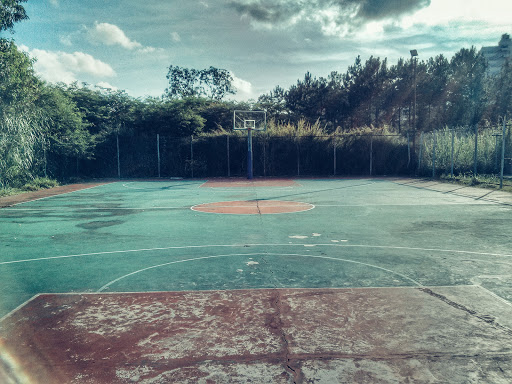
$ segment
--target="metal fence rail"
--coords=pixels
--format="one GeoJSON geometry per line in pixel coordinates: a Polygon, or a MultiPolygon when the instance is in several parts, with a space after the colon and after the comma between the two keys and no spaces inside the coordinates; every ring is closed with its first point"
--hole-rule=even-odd
{"type": "MultiPolygon", "coordinates": [[[[255,177],[290,176],[334,176],[338,175],[357,176],[411,175],[437,177],[441,175],[478,174],[512,175],[512,149],[511,126],[504,125],[499,129],[478,131],[474,129],[445,129],[426,133],[386,134],[355,134],[291,136],[274,136],[265,132],[255,134],[253,138],[253,164],[255,177]]],[[[34,174],[62,179],[77,177],[86,178],[189,177],[227,177],[247,175],[247,137],[238,133],[232,134],[190,137],[112,135],[95,147],[93,158],[83,159],[63,155],[54,150],[52,142],[43,138],[34,144],[37,148],[37,159],[34,163],[34,174]]]]}

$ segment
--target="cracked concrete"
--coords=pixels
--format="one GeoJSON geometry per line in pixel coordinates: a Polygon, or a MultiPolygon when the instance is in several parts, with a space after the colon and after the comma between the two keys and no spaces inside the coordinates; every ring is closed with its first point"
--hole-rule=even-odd
{"type": "Polygon", "coordinates": [[[412,381],[422,383],[445,381],[456,383],[475,381],[482,383],[509,383],[512,379],[512,334],[506,319],[512,318],[512,308],[476,286],[461,287],[334,289],[264,289],[260,290],[107,294],[40,295],[3,321],[0,326],[0,351],[6,364],[0,364],[0,382],[8,382],[18,371],[30,377],[33,383],[62,382],[126,383],[136,381],[142,383],[180,382],[187,383],[229,382],[294,383],[372,382],[393,383],[412,381]],[[35,348],[45,353],[30,354],[35,348]]]}

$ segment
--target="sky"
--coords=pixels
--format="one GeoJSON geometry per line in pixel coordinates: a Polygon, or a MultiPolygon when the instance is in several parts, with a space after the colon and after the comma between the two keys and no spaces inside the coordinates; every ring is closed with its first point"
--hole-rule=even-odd
{"type": "Polygon", "coordinates": [[[234,100],[257,99],[259,95],[269,92],[278,85],[286,89],[297,82],[308,71],[317,77],[326,77],[333,71],[344,73],[359,54],[363,61],[373,55],[394,64],[400,57],[409,58],[411,49],[417,49],[420,61],[442,54],[449,58],[460,49],[496,45],[504,33],[512,34],[512,1],[506,0],[142,0],[28,0],[24,5],[30,19],[16,24],[14,34],[3,32],[2,37],[12,37],[19,46],[37,60],[34,67],[39,77],[49,82],[85,82],[90,85],[122,90],[134,97],[161,96],[169,84],[166,75],[170,65],[199,69],[215,67],[231,71],[237,91],[234,100]]]}

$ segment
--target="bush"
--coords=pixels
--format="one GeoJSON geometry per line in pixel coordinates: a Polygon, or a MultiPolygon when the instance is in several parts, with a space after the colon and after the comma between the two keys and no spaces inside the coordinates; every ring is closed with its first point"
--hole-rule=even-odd
{"type": "Polygon", "coordinates": [[[35,191],[43,189],[47,189],[55,187],[59,185],[59,183],[55,180],[47,178],[37,178],[26,184],[21,188],[25,191],[35,191]]]}

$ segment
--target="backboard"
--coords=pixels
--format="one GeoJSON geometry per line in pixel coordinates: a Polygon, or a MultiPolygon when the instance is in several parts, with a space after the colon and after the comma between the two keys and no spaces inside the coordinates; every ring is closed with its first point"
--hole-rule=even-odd
{"type": "Polygon", "coordinates": [[[235,110],[233,117],[234,124],[233,129],[236,130],[247,130],[262,131],[266,130],[266,111],[247,111],[235,110]]]}

